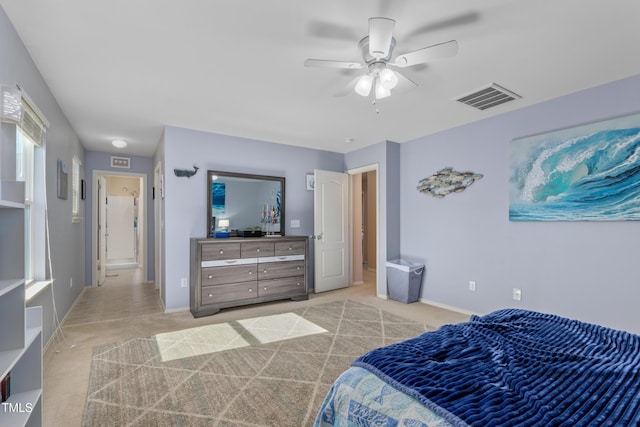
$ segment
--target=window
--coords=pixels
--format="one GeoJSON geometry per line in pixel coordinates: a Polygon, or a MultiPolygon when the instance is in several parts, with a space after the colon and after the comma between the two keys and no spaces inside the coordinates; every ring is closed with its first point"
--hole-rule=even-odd
{"type": "Polygon", "coordinates": [[[80,202],[80,167],[81,163],[79,159],[75,155],[72,160],[72,222],[80,222],[79,210],[80,202]]]}
{"type": "Polygon", "coordinates": [[[34,188],[34,162],[35,146],[33,142],[26,136],[19,125],[16,130],[16,180],[25,182],[25,278],[27,283],[34,279],[33,264],[33,252],[32,248],[34,247],[33,230],[34,226],[33,222],[34,188]]]}
{"type": "Polygon", "coordinates": [[[47,123],[43,116],[23,92],[22,106],[23,112],[21,120],[16,127],[16,180],[25,182],[25,280],[27,284],[37,280],[42,280],[45,276],[45,265],[43,253],[45,242],[44,213],[45,194],[44,185],[44,152],[43,148],[47,123]]]}

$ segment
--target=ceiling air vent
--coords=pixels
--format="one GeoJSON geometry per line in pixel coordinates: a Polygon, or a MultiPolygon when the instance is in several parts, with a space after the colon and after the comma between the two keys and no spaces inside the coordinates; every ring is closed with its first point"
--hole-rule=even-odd
{"type": "Polygon", "coordinates": [[[484,110],[517,99],[521,98],[521,96],[502,87],[494,83],[484,88],[482,88],[462,97],[458,98],[457,101],[480,110],[484,110]]]}

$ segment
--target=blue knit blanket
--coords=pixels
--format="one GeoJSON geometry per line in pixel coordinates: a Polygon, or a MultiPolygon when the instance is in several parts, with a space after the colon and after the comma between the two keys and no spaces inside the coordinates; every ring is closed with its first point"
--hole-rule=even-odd
{"type": "Polygon", "coordinates": [[[466,323],[444,326],[437,331],[425,333],[413,339],[374,350],[358,358],[352,365],[367,369],[388,383],[415,398],[455,426],[640,426],[640,336],[553,315],[508,308],[482,317],[474,316],[466,323]]]}

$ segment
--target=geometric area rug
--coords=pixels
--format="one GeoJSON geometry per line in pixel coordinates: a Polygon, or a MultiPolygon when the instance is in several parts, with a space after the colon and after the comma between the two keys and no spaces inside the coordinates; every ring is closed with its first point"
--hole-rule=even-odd
{"type": "Polygon", "coordinates": [[[312,424],[325,395],[337,377],[359,356],[372,349],[407,339],[434,328],[407,320],[374,307],[348,300],[309,306],[280,314],[202,326],[127,341],[96,346],[93,351],[88,392],[82,426],[152,426],[163,427],[186,426],[307,426],[312,424]]]}

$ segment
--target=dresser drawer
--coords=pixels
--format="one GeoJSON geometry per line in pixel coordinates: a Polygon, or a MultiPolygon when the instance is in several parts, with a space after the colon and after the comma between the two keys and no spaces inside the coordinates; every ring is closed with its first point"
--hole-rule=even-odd
{"type": "Polygon", "coordinates": [[[218,285],[232,283],[252,281],[257,280],[257,264],[248,264],[246,265],[240,265],[217,267],[206,267],[201,269],[202,286],[218,285]]]}
{"type": "Polygon", "coordinates": [[[307,244],[306,240],[304,241],[292,241],[286,242],[288,241],[275,242],[275,255],[286,255],[301,254],[305,254],[305,249],[307,244]]]}
{"type": "Polygon", "coordinates": [[[258,296],[262,297],[265,296],[280,294],[305,293],[306,292],[305,285],[305,276],[300,276],[266,280],[261,280],[258,285],[258,296]]]}
{"type": "Polygon", "coordinates": [[[241,251],[240,246],[241,246],[240,242],[236,243],[224,243],[226,244],[219,243],[203,244],[201,256],[203,261],[216,260],[220,260],[240,258],[241,251]]]}
{"type": "Polygon", "coordinates": [[[201,304],[203,305],[227,302],[231,301],[251,299],[252,298],[257,298],[257,281],[250,282],[212,286],[208,286],[202,287],[201,298],[201,304]]]}
{"type": "Polygon", "coordinates": [[[274,255],[274,242],[264,240],[266,241],[246,242],[241,243],[241,257],[244,258],[265,257],[274,255]]]}
{"type": "Polygon", "coordinates": [[[305,260],[301,261],[270,262],[258,264],[258,279],[260,280],[276,278],[305,275],[305,260]]]}

